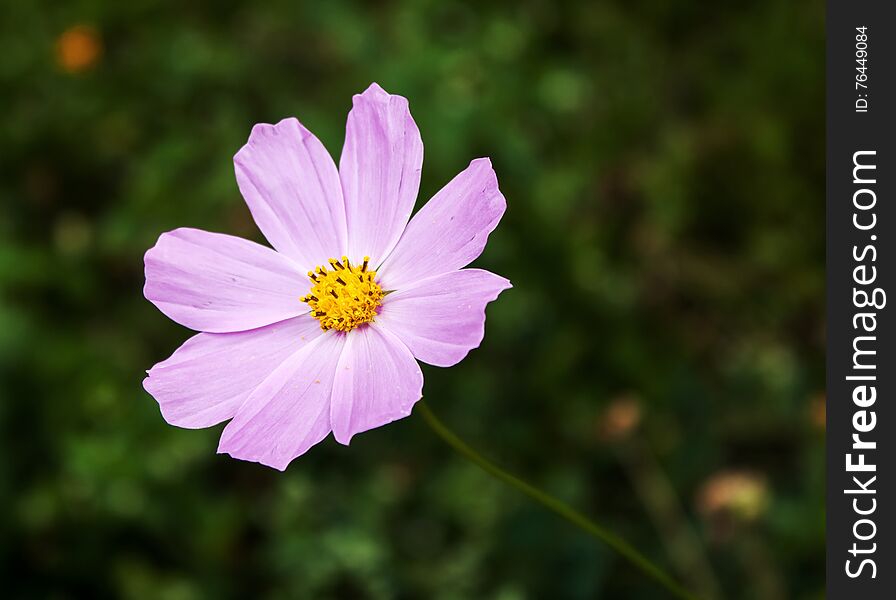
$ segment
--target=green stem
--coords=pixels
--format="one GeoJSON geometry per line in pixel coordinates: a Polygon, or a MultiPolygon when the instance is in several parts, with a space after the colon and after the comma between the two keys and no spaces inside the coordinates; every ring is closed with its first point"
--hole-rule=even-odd
{"type": "Polygon", "coordinates": [[[672,578],[624,540],[586,517],[565,503],[493,464],[469,446],[443,424],[431,411],[422,399],[417,404],[418,410],[432,430],[461,455],[495,477],[525,494],[546,508],[552,511],[591,535],[601,540],[669,591],[673,596],[686,600],[698,600],[695,596],[683,588],[672,578]]]}

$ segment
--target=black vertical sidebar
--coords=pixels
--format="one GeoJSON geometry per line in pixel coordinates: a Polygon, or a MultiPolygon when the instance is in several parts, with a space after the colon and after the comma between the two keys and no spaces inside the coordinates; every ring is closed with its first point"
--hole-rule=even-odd
{"type": "Polygon", "coordinates": [[[896,407],[896,305],[896,251],[896,133],[893,116],[896,111],[896,32],[893,1],[827,0],[827,42],[826,121],[827,129],[826,178],[827,240],[826,259],[827,291],[827,594],[831,599],[896,599],[896,407]]]}

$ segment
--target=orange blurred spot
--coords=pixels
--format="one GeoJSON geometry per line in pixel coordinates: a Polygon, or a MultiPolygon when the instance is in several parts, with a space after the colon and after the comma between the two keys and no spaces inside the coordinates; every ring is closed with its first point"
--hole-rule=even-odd
{"type": "Polygon", "coordinates": [[[712,476],[702,485],[698,493],[697,502],[698,510],[708,517],[725,516],[734,516],[746,521],[751,521],[763,514],[768,504],[768,488],[764,478],[758,474],[742,471],[723,471],[712,476]]]}
{"type": "Polygon", "coordinates": [[[85,25],[76,25],[69,28],[58,37],[56,43],[56,56],[57,64],[64,70],[70,73],[79,73],[91,68],[99,59],[102,53],[102,43],[95,29],[85,25]]]}
{"type": "Polygon", "coordinates": [[[598,424],[598,431],[602,439],[609,441],[620,441],[630,436],[640,423],[642,414],[640,402],[634,395],[625,394],[618,397],[611,402],[602,416],[598,424]]]}

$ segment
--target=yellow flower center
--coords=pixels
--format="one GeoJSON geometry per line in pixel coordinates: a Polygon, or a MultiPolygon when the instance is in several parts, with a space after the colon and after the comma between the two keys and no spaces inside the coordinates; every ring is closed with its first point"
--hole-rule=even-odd
{"type": "Polygon", "coordinates": [[[330,268],[320,266],[307,274],[312,282],[311,292],[302,298],[311,307],[311,315],[319,320],[324,331],[334,329],[347,332],[362,324],[372,321],[376,315],[376,310],[381,304],[384,293],[375,280],[376,272],[368,269],[369,257],[365,257],[362,265],[351,265],[347,257],[343,256],[341,261],[332,258],[328,260],[330,268]]]}

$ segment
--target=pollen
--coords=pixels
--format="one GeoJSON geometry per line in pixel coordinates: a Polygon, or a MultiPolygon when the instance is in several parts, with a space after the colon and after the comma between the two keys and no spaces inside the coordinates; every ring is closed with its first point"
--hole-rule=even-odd
{"type": "Polygon", "coordinates": [[[368,269],[369,257],[365,256],[362,265],[352,265],[347,257],[343,256],[341,260],[330,258],[328,267],[319,266],[308,274],[312,284],[310,292],[300,299],[308,304],[311,310],[311,315],[319,320],[322,330],[335,330],[347,332],[365,323],[373,321],[384,296],[382,289],[375,280],[377,272],[368,269]]]}

